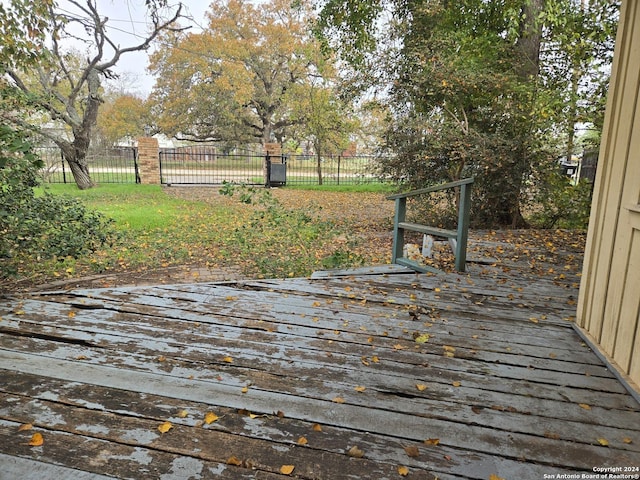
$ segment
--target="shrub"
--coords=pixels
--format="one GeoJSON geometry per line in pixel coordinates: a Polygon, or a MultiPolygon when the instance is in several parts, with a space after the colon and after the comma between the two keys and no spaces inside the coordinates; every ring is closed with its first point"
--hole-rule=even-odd
{"type": "Polygon", "coordinates": [[[46,194],[36,198],[33,188],[38,184],[37,171],[43,164],[33,153],[30,145],[23,134],[3,125],[0,129],[0,278],[17,273],[20,262],[34,262],[45,259],[60,257],[77,257],[94,250],[108,241],[111,235],[110,221],[98,213],[89,211],[78,200],[46,194]]]}

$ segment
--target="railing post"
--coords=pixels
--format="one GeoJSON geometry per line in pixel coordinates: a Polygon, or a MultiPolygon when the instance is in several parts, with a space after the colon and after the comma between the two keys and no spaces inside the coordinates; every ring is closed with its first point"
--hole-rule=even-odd
{"type": "Polygon", "coordinates": [[[395,264],[397,259],[403,257],[404,239],[404,229],[399,229],[399,223],[404,222],[406,215],[406,197],[404,197],[395,199],[394,231],[393,236],[392,263],[395,264]]]}
{"type": "Polygon", "coordinates": [[[468,238],[469,221],[471,200],[471,183],[469,183],[460,185],[460,195],[458,217],[458,221],[455,256],[455,267],[457,271],[464,272],[466,267],[466,254],[468,238]]]}

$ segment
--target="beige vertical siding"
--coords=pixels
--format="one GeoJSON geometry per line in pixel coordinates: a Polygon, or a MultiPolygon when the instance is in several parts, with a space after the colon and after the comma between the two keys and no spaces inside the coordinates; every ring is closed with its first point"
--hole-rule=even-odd
{"type": "Polygon", "coordinates": [[[640,94],[640,0],[624,1],[616,45],[616,49],[596,181],[578,309],[578,322],[600,346],[603,350],[633,382],[640,385],[640,94]]]}

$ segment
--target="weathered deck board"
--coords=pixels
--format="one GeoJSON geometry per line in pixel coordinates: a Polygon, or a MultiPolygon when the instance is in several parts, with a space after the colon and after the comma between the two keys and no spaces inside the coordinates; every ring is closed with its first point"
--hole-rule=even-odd
{"type": "Polygon", "coordinates": [[[89,477],[156,478],[171,474],[176,478],[285,478],[278,470],[285,464],[295,465],[294,478],[401,478],[397,466],[409,467],[409,478],[543,478],[543,474],[576,473],[598,466],[640,465],[640,406],[570,326],[575,289],[529,278],[487,278],[465,275],[421,275],[394,272],[326,275],[313,279],[247,281],[230,283],[117,288],[46,293],[0,302],[0,436],[2,460],[16,458],[9,472],[44,468],[85,470],[89,477]],[[30,434],[16,431],[22,423],[30,423],[46,437],[43,447],[25,446],[30,434]],[[212,410],[220,419],[203,426],[204,414],[212,410]],[[364,452],[364,458],[354,458],[346,453],[355,445],[364,452]],[[161,435],[156,426],[170,420],[174,428],[161,435]],[[403,447],[418,447],[418,457],[409,456],[403,447]],[[231,455],[240,460],[240,465],[226,465],[231,455]]]}

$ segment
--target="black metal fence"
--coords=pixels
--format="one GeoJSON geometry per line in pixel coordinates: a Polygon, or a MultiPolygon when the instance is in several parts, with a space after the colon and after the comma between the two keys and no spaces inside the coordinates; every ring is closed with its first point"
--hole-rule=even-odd
{"type": "MultiPolygon", "coordinates": [[[[88,168],[92,179],[97,183],[140,183],[140,179],[137,160],[137,149],[133,147],[109,147],[107,148],[91,148],[87,155],[88,168]]],[[[46,165],[40,172],[44,183],[75,183],[70,168],[58,147],[37,147],[36,152],[46,165]]]]}
{"type": "Polygon", "coordinates": [[[160,150],[161,184],[221,184],[225,182],[259,185],[272,184],[302,185],[333,184],[340,185],[370,183],[380,181],[376,173],[378,160],[373,156],[360,155],[354,156],[330,155],[319,158],[315,155],[296,155],[292,154],[272,155],[246,150],[235,149],[229,152],[222,152],[214,146],[197,146],[160,150]]]}

